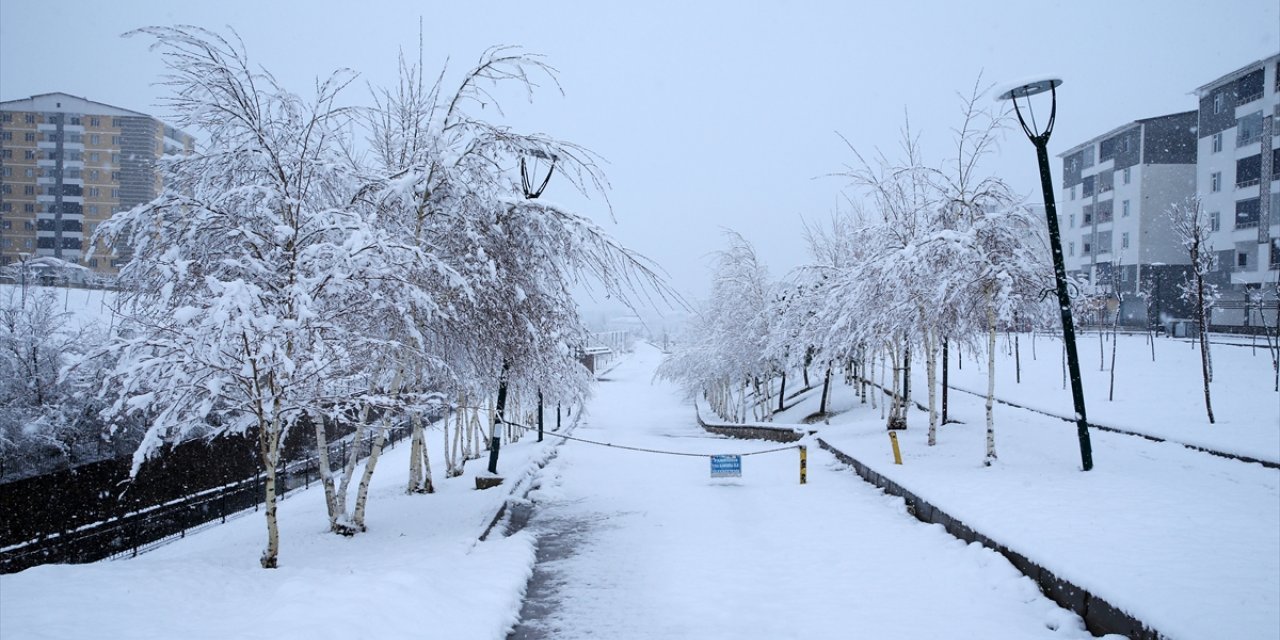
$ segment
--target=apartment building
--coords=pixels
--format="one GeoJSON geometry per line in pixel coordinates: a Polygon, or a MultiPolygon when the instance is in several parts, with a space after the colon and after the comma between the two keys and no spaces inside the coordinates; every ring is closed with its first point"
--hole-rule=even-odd
{"type": "Polygon", "coordinates": [[[1280,267],[1280,152],[1275,120],[1280,116],[1280,54],[1253,62],[1194,90],[1199,102],[1196,182],[1202,205],[1210,214],[1214,230],[1210,238],[1218,259],[1217,281],[1222,295],[1211,324],[1225,326],[1247,326],[1275,322],[1275,289],[1280,267]]]}
{"type": "Polygon", "coordinates": [[[1188,314],[1184,304],[1179,298],[1177,284],[1182,281],[1189,260],[1169,226],[1167,210],[1173,204],[1194,195],[1196,187],[1196,110],[1133,121],[1061,153],[1063,182],[1057,199],[1060,232],[1067,271],[1084,276],[1094,293],[1112,296],[1112,309],[1119,303],[1122,323],[1143,327],[1188,314]]]}
{"type": "Polygon", "coordinates": [[[48,93],[0,103],[0,267],[31,257],[50,256],[83,265],[102,275],[116,274],[128,255],[113,255],[101,246],[91,247],[87,243],[96,225],[118,212],[156,198],[162,185],[154,166],[161,155],[192,152],[194,138],[148,115],[62,93],[48,93]]]}

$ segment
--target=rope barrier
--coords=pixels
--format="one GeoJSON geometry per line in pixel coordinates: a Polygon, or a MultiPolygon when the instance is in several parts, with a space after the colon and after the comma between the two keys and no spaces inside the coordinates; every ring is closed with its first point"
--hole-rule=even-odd
{"type": "MultiPolygon", "coordinates": [[[[589,440],[551,431],[543,431],[544,435],[550,435],[570,440],[607,447],[640,452],[688,457],[711,458],[715,455],[722,454],[706,454],[660,450],[601,442],[589,440]]],[[[802,448],[802,446],[795,444],[766,450],[733,454],[728,455],[750,456],[802,448]]],[[[532,427],[515,422],[503,420],[503,422],[528,431],[537,431],[536,427],[532,427]]]]}

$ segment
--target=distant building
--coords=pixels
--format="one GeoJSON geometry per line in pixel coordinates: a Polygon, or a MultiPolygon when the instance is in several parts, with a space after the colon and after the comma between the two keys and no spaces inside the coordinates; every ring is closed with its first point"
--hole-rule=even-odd
{"type": "Polygon", "coordinates": [[[1170,227],[1166,212],[1171,205],[1196,194],[1196,111],[1191,111],[1133,121],[1063,152],[1063,180],[1058,202],[1059,224],[1067,271],[1084,275],[1096,293],[1124,298],[1121,320],[1125,325],[1146,326],[1162,322],[1162,318],[1186,316],[1185,304],[1180,301],[1178,287],[1189,261],[1170,227]],[[1150,295],[1145,298],[1135,295],[1145,289],[1150,295]]]}
{"type": "Polygon", "coordinates": [[[1218,257],[1219,272],[1214,275],[1222,294],[1211,324],[1227,326],[1258,325],[1264,318],[1257,304],[1248,304],[1246,294],[1267,292],[1264,307],[1273,310],[1265,315],[1267,324],[1275,324],[1275,283],[1280,270],[1280,167],[1280,142],[1275,121],[1280,112],[1280,54],[1254,62],[1199,87],[1194,93],[1199,98],[1197,188],[1204,209],[1210,213],[1215,230],[1210,239],[1218,257]]]}
{"type": "Polygon", "coordinates": [[[102,275],[116,274],[128,255],[109,255],[104,248],[86,246],[95,226],[118,211],[126,210],[157,197],[162,185],[154,164],[164,154],[192,152],[194,138],[148,115],[62,93],[50,93],[0,103],[0,267],[29,257],[50,256],[85,266],[102,275]]]}

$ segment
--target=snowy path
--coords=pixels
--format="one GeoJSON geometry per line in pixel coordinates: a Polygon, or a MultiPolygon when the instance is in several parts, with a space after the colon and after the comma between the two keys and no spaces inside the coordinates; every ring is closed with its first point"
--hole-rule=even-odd
{"type": "MultiPolygon", "coordinates": [[[[1088,637],[1077,617],[1055,606],[1001,557],[980,547],[964,545],[934,526],[924,526],[906,514],[901,503],[866,485],[814,446],[810,447],[810,483],[798,485],[798,454],[794,450],[744,458],[741,480],[710,480],[707,459],[653,455],[569,441],[543,473],[542,487],[531,496],[538,504],[530,528],[541,535],[541,555],[524,609],[525,622],[512,633],[514,638],[783,637],[1011,638],[1088,637]]],[[[714,438],[697,428],[691,409],[670,385],[649,383],[661,354],[643,345],[603,383],[575,437],[657,449],[702,453],[732,453],[774,448],[775,444],[714,438]]]]}

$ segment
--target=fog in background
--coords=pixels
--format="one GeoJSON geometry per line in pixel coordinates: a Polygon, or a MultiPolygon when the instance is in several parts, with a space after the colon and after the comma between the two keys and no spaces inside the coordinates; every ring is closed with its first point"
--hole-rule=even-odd
{"type": "MultiPolygon", "coordinates": [[[[983,86],[1050,74],[1064,77],[1051,155],[1133,120],[1195,109],[1194,89],[1280,49],[1280,3],[1275,0],[1006,2],[604,2],[276,2],[229,0],[205,3],[129,0],[110,2],[0,0],[0,101],[59,91],[166,118],[157,81],[164,68],[146,38],[120,38],[122,32],[149,25],[195,24],[226,34],[228,24],[241,35],[251,60],[273,72],[285,86],[306,97],[318,77],[344,66],[362,74],[345,96],[352,104],[368,104],[367,84],[392,85],[400,51],[416,59],[421,20],[424,64],[430,77],[449,64],[448,90],[490,45],[517,45],[540,55],[559,70],[564,96],[548,84],[529,103],[522,94],[502,95],[505,117],[491,114],[494,121],[580,143],[605,157],[615,224],[604,202],[576,198],[566,182],[553,179],[545,197],[591,214],[625,244],[660,263],[677,289],[694,300],[708,291],[709,254],[724,245],[721,229],[734,229],[754,244],[777,278],[806,259],[801,220],[822,221],[853,196],[845,179],[828,177],[855,160],[837,131],[865,154],[896,155],[905,114],[934,164],[949,153],[951,128],[959,123],[959,93],[969,93],[981,74],[983,86]]],[[[1034,152],[1020,131],[1012,130],[987,167],[1037,203],[1040,199],[1034,152]]],[[[608,316],[608,300],[587,304],[589,321],[608,316]]],[[[1054,157],[1054,181],[1060,180],[1061,162],[1054,157]]]]}

